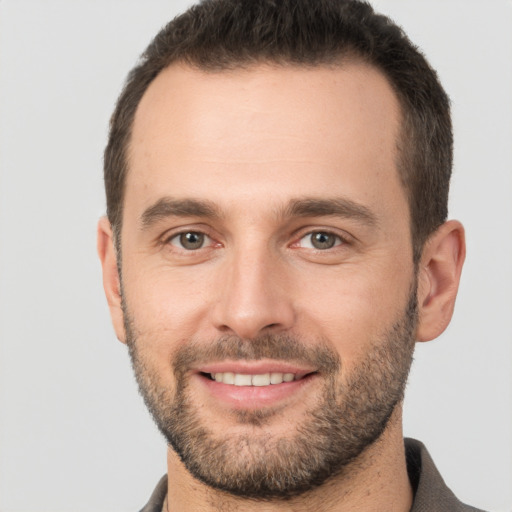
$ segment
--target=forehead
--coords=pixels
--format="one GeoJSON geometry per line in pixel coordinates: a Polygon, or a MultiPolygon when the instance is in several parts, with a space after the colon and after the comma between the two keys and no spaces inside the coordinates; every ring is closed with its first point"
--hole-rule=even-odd
{"type": "Polygon", "coordinates": [[[334,193],[365,203],[386,192],[404,199],[396,169],[400,113],[398,101],[386,78],[374,68],[361,63],[348,63],[340,66],[299,67],[262,64],[248,68],[213,72],[202,71],[182,64],[174,64],[163,71],[148,88],[136,112],[129,151],[129,170],[126,186],[125,207],[133,200],[142,210],[161,196],[207,197],[212,201],[250,200],[261,191],[270,199],[307,196],[328,196],[334,193]]]}

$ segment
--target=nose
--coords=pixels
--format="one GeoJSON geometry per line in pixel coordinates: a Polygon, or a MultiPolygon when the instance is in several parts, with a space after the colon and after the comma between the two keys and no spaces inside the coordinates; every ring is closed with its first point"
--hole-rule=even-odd
{"type": "Polygon", "coordinates": [[[283,263],[277,255],[272,254],[270,250],[239,250],[224,261],[222,271],[218,274],[219,299],[214,308],[213,319],[217,330],[224,334],[234,334],[244,339],[252,339],[264,333],[273,332],[283,332],[289,330],[293,325],[295,318],[290,282],[283,267],[283,263]]]}

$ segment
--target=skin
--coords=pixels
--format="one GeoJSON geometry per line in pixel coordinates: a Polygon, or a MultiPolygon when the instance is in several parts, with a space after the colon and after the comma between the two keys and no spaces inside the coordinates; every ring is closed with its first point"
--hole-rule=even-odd
{"type": "MultiPolygon", "coordinates": [[[[144,347],[144,356],[171,392],[177,386],[170,368],[174,351],[191,339],[208,340],[231,334],[250,340],[267,333],[289,334],[312,340],[323,339],[339,354],[346,375],[357,371],[358,364],[379,338],[404,312],[414,274],[408,203],[397,173],[397,141],[400,124],[400,106],[384,75],[366,65],[353,62],[342,66],[307,68],[260,65],[244,70],[207,73],[176,63],[162,72],[149,87],[136,113],[130,150],[130,169],[126,184],[121,245],[124,298],[144,347]],[[304,198],[344,200],[364,208],[372,220],[355,215],[290,215],[286,208],[293,201],[304,198]],[[206,200],[219,212],[215,217],[194,214],[147,216],[152,206],[168,198],[206,200]],[[178,233],[200,231],[208,236],[205,246],[192,252],[179,247],[178,233]],[[322,230],[336,235],[336,246],[326,250],[313,249],[309,233],[322,230]]],[[[287,502],[247,502],[204,486],[190,475],[171,448],[168,453],[169,501],[179,510],[242,510],[409,511],[413,497],[407,476],[403,446],[401,409],[398,405],[382,437],[362,454],[353,468],[314,491],[287,502]]],[[[418,311],[417,342],[436,338],[450,322],[465,252],[463,227],[454,220],[443,224],[426,243],[418,270],[418,311]]],[[[233,404],[214,397],[191,379],[192,392],[205,422],[216,432],[232,434],[265,427],[275,436],[286,436],[290,425],[300,422],[306,408],[313,405],[321,387],[314,381],[279,402],[279,412],[263,427],[238,423],[232,413],[233,404]]],[[[98,249],[103,268],[104,286],[116,334],[122,342],[126,340],[115,251],[109,221],[101,218],[98,229],[98,249]]]]}

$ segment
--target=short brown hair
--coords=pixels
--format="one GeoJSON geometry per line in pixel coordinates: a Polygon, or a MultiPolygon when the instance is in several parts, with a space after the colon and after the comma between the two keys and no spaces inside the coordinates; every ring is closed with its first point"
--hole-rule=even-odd
{"type": "Polygon", "coordinates": [[[338,63],[346,57],[356,58],[375,67],[387,77],[396,94],[402,109],[401,133],[398,141],[399,159],[397,163],[399,175],[407,192],[411,215],[411,229],[415,263],[419,260],[424,242],[433,231],[446,220],[449,185],[452,163],[452,133],[449,100],[434,71],[419,50],[411,42],[402,30],[388,18],[376,13],[368,3],[356,0],[204,0],[173,20],[158,33],[143,54],[137,66],[130,72],[111,119],[109,138],[105,151],[104,172],[108,216],[118,242],[121,231],[125,182],[128,169],[127,153],[136,109],[148,86],[163,69],[175,62],[182,62],[204,70],[219,71],[265,62],[307,66],[338,63]]]}

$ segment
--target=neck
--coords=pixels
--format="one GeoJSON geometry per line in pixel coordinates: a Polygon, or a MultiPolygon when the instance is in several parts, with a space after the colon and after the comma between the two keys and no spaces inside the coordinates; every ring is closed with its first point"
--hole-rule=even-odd
{"type": "Polygon", "coordinates": [[[247,500],[210,488],[193,478],[172,449],[168,449],[168,512],[186,512],[199,511],[210,512],[243,510],[247,512],[272,512],[277,511],[304,512],[314,510],[325,512],[408,512],[412,505],[413,495],[407,473],[404,445],[403,440],[401,407],[397,406],[386,429],[378,441],[369,447],[339,475],[335,476],[319,487],[298,497],[286,500],[266,501],[247,500]]]}

